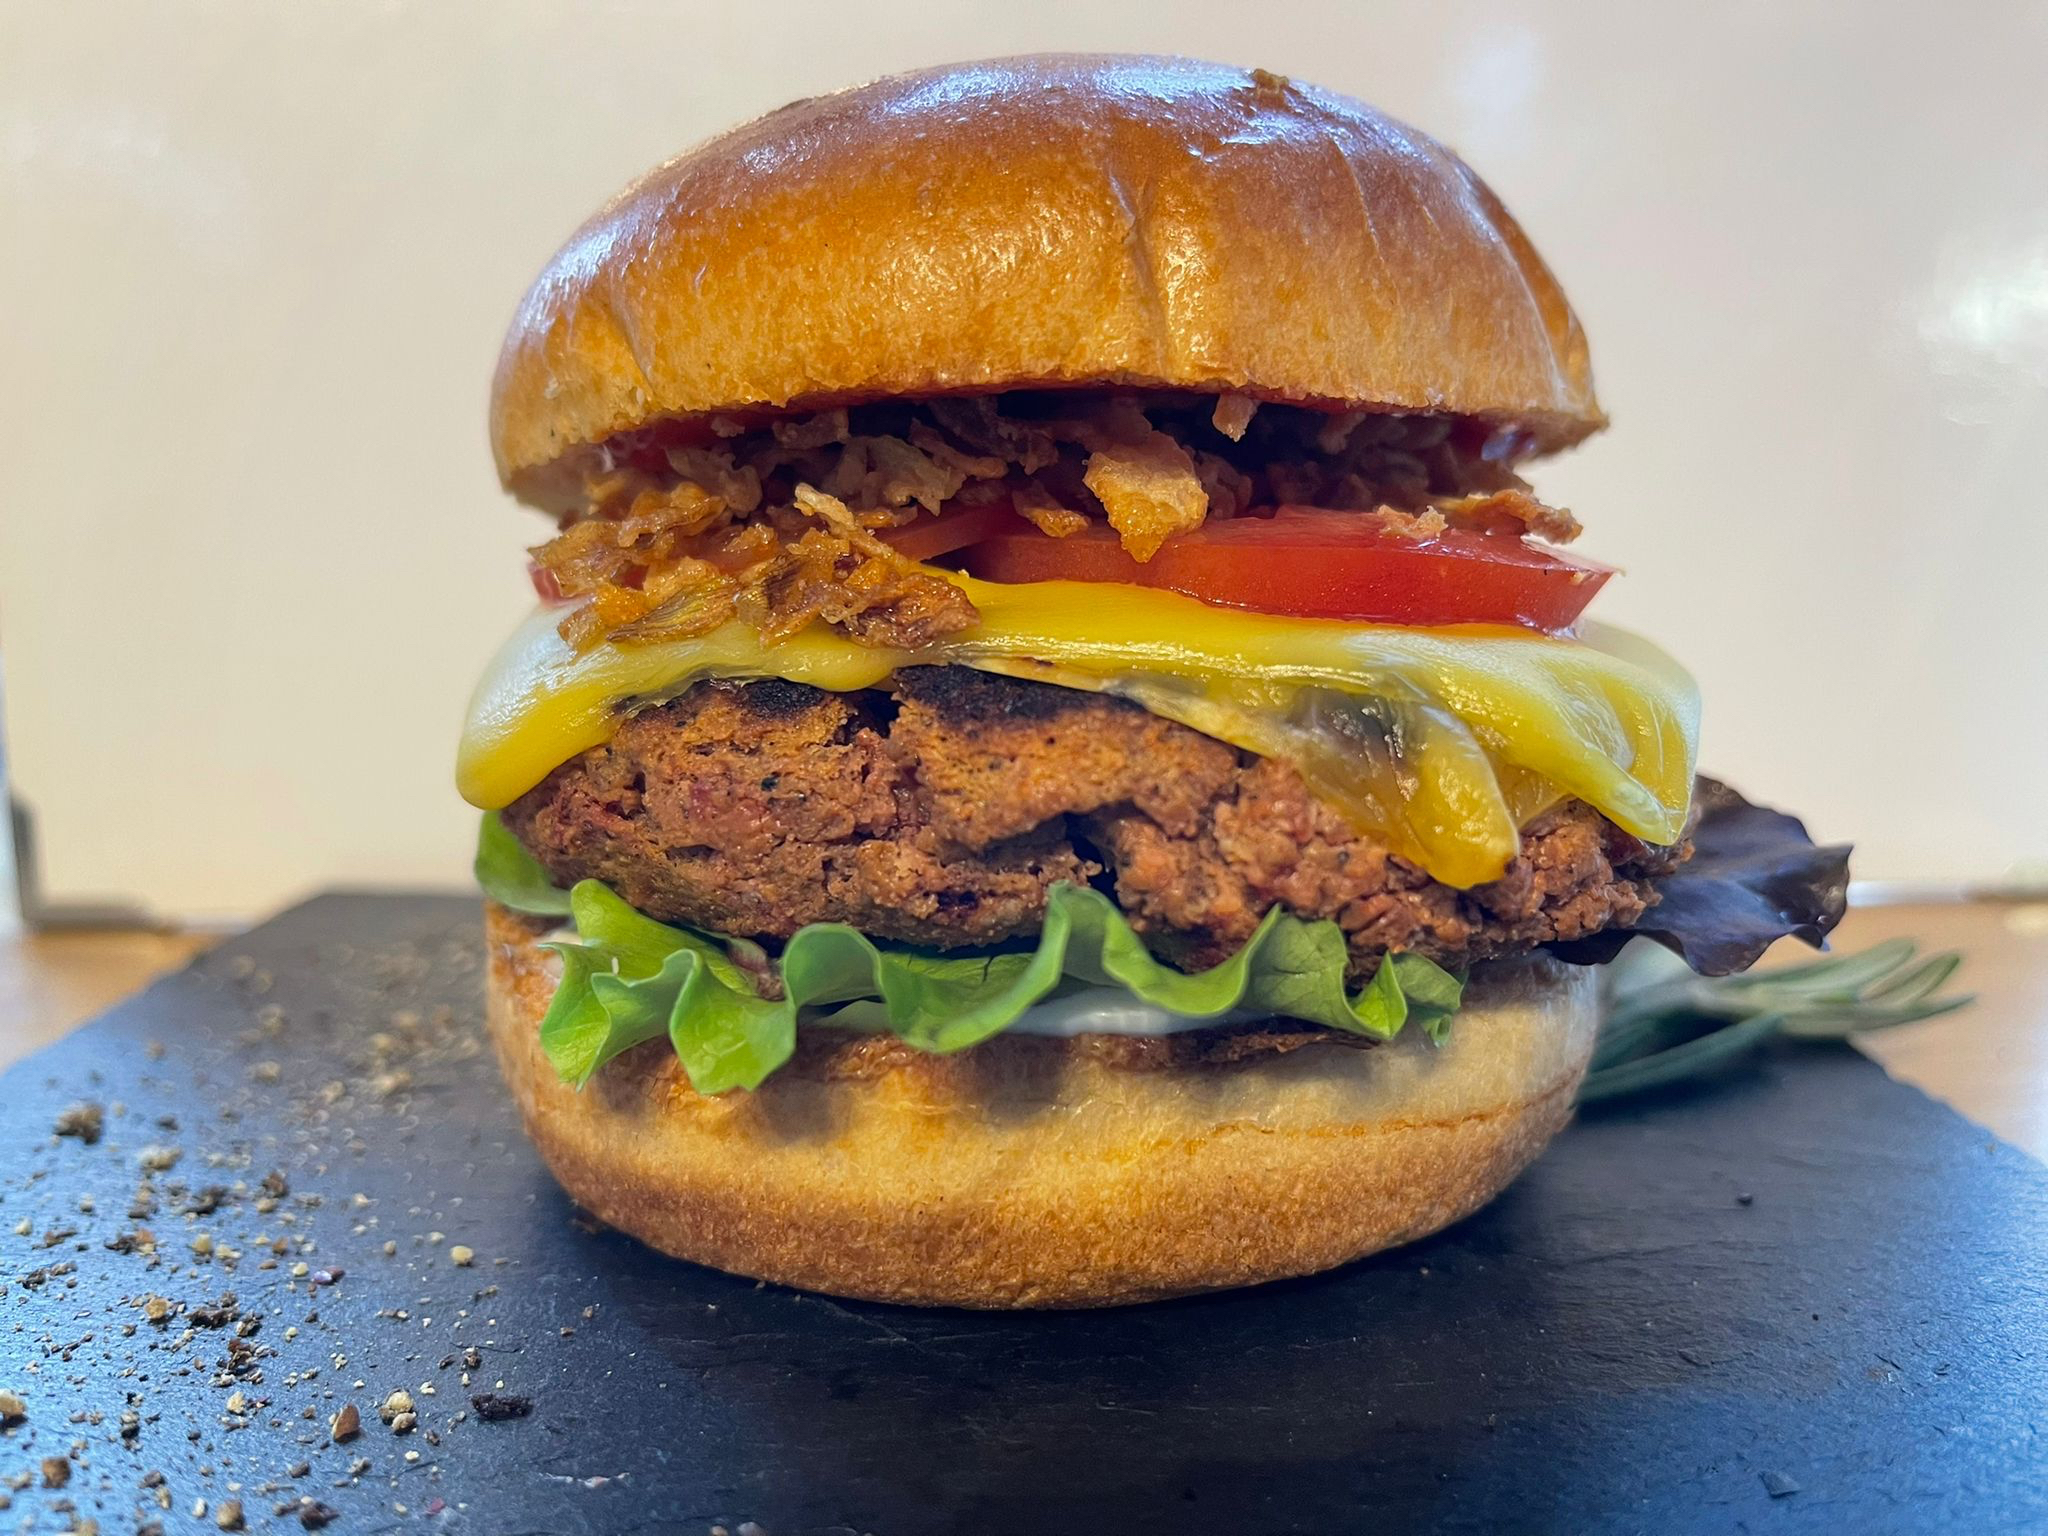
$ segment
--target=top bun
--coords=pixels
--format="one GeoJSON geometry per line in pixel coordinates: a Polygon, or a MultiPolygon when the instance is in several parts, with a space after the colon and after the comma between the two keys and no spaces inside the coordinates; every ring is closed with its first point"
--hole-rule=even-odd
{"type": "Polygon", "coordinates": [[[1175,58],[1044,55],[936,68],[789,105],[672,160],[619,195],[572,237],[528,292],[504,345],[494,381],[490,428],[500,476],[514,492],[535,497],[565,455],[656,419],[763,408],[810,408],[894,395],[1100,385],[1230,392],[1324,407],[1443,411],[1523,426],[1546,452],[1575,443],[1602,425],[1582,329],[1556,281],[1497,197],[1449,150],[1357,101],[1275,76],[1175,58]]]}

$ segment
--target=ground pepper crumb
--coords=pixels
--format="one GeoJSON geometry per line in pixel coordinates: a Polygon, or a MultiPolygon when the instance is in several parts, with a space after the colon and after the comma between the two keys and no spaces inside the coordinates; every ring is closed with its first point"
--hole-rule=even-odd
{"type": "Polygon", "coordinates": [[[90,1102],[81,1102],[65,1109],[57,1116],[52,1128],[54,1136],[75,1138],[88,1146],[97,1144],[103,1132],[104,1112],[102,1105],[90,1102]]]}
{"type": "Polygon", "coordinates": [[[471,1395],[470,1402],[479,1419],[485,1422],[496,1422],[527,1417],[534,1407],[532,1398],[517,1395],[484,1392],[471,1395]]]}

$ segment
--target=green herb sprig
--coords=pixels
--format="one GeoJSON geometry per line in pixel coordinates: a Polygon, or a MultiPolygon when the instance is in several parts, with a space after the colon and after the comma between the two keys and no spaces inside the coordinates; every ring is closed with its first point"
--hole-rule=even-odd
{"type": "Polygon", "coordinates": [[[1777,1034],[1807,1040],[1843,1040],[1855,1033],[1923,1020],[1960,1009],[1974,1000],[1970,995],[1940,995],[1962,960],[1954,951],[1920,958],[1913,940],[1896,938],[1856,953],[1829,956],[1806,964],[1710,979],[1694,975],[1674,954],[1645,942],[1634,943],[1608,968],[1603,1018],[1591,1067],[1578,1095],[1580,1104],[1597,1103],[1703,1076],[1751,1053],[1777,1034]]]}

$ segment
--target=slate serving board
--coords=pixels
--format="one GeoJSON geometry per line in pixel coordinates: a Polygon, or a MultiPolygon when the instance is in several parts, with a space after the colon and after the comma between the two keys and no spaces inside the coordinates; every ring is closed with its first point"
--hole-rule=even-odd
{"type": "Polygon", "coordinates": [[[1328,1276],[1230,1295],[1106,1313],[1014,1316],[921,1312],[814,1298],[669,1262],[581,1219],[526,1148],[481,1036],[478,917],[470,899],[349,894],[319,897],[223,947],[0,1079],[0,1386],[22,1397],[28,1417],[0,1435],[0,1530],[215,1531],[230,1500],[249,1530],[549,1532],[874,1532],[1793,1531],[2048,1531],[2048,1172],[1847,1051],[1788,1049],[1729,1082],[1583,1119],[1494,1207],[1435,1240],[1328,1276]],[[485,1420],[469,1399],[480,1392],[531,1401],[526,1416],[485,1420]],[[396,1388],[412,1395],[413,1428],[398,1434],[376,1411],[396,1388]],[[361,1433],[333,1444],[328,1420],[354,1403],[361,1433]]]}

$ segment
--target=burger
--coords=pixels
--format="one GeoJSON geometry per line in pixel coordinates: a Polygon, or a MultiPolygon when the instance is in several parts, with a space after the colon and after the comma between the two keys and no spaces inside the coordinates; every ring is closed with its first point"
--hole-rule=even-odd
{"type": "Polygon", "coordinates": [[[529,1134],[565,1191],[603,1221],[684,1260],[847,1297],[986,1308],[1109,1305],[1306,1274],[1432,1233],[1491,1200],[1566,1124],[1600,1024],[1596,963],[1646,933],[1710,969],[1736,969],[1790,931],[1819,942],[1841,902],[1800,831],[1694,775],[1699,705],[1691,678],[1653,646],[1582,617],[1613,570],[1565,551],[1580,525],[1530,489],[1527,470],[1603,426],[1580,323],[1520,226],[1454,153],[1356,101],[1282,77],[1177,59],[1053,56],[938,68],[791,105],[692,150],[623,191],[568,240],[520,305],[495,372],[489,431],[502,484],[556,523],[530,559],[539,605],[487,666],[460,741],[459,790],[483,815],[489,1030],[529,1134]]]}

